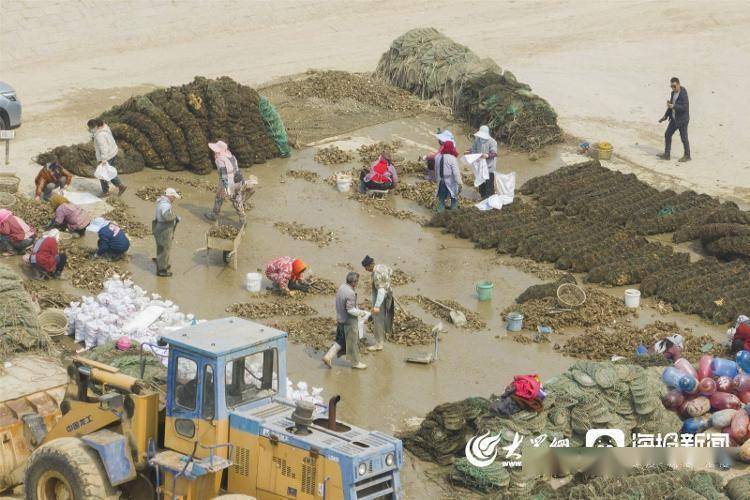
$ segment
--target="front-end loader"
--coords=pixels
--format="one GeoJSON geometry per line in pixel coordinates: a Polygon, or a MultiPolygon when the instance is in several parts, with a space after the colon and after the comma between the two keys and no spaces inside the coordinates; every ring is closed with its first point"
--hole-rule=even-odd
{"type": "Polygon", "coordinates": [[[119,498],[204,500],[222,495],[255,497],[261,499],[394,499],[403,497],[399,472],[403,462],[402,442],[388,435],[362,429],[336,420],[336,395],[327,408],[286,398],[286,332],[235,317],[230,317],[197,324],[163,336],[160,343],[169,350],[166,397],[139,379],[120,373],[116,368],[75,356],[68,368],[68,386],[63,399],[59,383],[43,395],[25,395],[0,403],[0,431],[4,433],[0,467],[3,488],[24,482],[26,498],[34,500],[78,500],[119,498]],[[7,421],[16,426],[12,431],[2,427],[3,415],[7,421]]]}

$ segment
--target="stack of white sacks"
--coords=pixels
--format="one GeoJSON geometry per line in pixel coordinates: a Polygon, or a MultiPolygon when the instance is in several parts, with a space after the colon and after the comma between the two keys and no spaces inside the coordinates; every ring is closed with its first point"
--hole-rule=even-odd
{"type": "MultiPolygon", "coordinates": [[[[193,314],[185,314],[179,311],[179,307],[170,300],[163,299],[157,294],[151,294],[128,279],[121,279],[117,274],[103,283],[104,290],[95,297],[84,296],[81,302],[73,302],[63,310],[68,320],[68,334],[74,336],[76,342],[83,342],[86,350],[90,349],[110,341],[116,342],[124,336],[139,343],[155,344],[163,333],[205,321],[196,319],[193,314]]],[[[286,382],[288,399],[308,401],[317,404],[323,404],[322,388],[310,388],[304,380],[295,384],[288,378],[286,382]]],[[[160,348],[149,348],[160,360],[167,366],[167,350],[160,348]]]]}

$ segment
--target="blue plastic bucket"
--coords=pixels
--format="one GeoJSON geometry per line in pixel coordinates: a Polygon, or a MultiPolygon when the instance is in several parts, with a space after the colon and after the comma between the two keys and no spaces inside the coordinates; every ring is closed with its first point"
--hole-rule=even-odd
{"type": "Polygon", "coordinates": [[[494,286],[492,282],[488,281],[482,281],[476,284],[476,292],[479,300],[481,301],[492,300],[492,293],[494,286]]]}
{"type": "Polygon", "coordinates": [[[524,317],[521,313],[513,312],[508,314],[506,318],[507,321],[506,330],[514,332],[522,330],[524,317]]]}

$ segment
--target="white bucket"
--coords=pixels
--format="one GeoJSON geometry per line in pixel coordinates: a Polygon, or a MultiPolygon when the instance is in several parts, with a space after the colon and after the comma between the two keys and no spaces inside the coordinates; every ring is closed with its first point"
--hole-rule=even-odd
{"type": "Polygon", "coordinates": [[[352,179],[351,175],[342,173],[336,173],[336,180],[337,188],[339,192],[348,192],[350,189],[352,183],[352,179]]]}
{"type": "Polygon", "coordinates": [[[246,278],[246,287],[247,291],[257,293],[261,291],[262,275],[259,273],[250,272],[252,273],[247,273],[246,278]]]}
{"type": "Polygon", "coordinates": [[[627,289],[624,293],[624,300],[626,307],[631,308],[639,308],[640,298],[641,294],[639,290],[635,289],[627,289]]]}

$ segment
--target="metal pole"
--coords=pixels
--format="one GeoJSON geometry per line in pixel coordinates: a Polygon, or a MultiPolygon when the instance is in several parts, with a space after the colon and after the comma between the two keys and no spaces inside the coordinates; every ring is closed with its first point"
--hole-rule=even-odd
{"type": "Polygon", "coordinates": [[[9,145],[10,141],[9,140],[5,140],[5,165],[8,165],[9,163],[9,145]]]}

